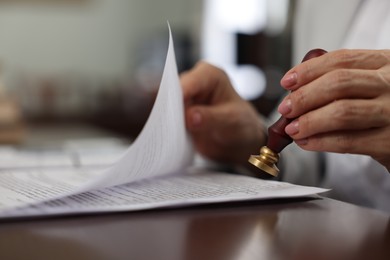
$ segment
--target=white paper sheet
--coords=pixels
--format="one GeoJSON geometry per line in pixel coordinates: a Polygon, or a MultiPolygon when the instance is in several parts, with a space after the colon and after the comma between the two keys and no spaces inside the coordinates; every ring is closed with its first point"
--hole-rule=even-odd
{"type": "Polygon", "coordinates": [[[168,52],[160,86],[156,100],[150,115],[142,131],[123,157],[119,161],[106,171],[103,176],[90,184],[91,188],[111,186],[126,183],[137,180],[147,178],[169,174],[185,169],[190,165],[193,159],[193,149],[190,138],[185,128],[183,97],[178,74],[171,31],[169,29],[169,41],[168,52]]]}
{"type": "Polygon", "coordinates": [[[0,171],[0,218],[8,217],[83,213],[113,211],[127,211],[151,208],[226,201],[305,196],[327,191],[319,188],[298,186],[285,183],[270,182],[242,176],[202,172],[188,174],[187,170],[191,164],[193,157],[193,147],[185,128],[183,100],[175,58],[172,36],[170,31],[167,58],[158,94],[152,111],[140,135],[117,162],[107,169],[95,168],[88,168],[28,169],[21,171],[0,171]]]}
{"type": "Polygon", "coordinates": [[[146,209],[179,206],[184,206],[203,203],[210,203],[262,199],[290,198],[316,194],[324,191],[324,189],[318,188],[293,185],[288,183],[273,181],[267,181],[248,177],[218,172],[196,171],[192,173],[185,173],[164,177],[149,179],[145,179],[139,182],[129,183],[113,187],[104,188],[42,203],[36,204],[32,206],[3,212],[0,212],[0,218],[13,217],[23,217],[47,215],[61,215],[104,212],[133,211],[146,209]]]}

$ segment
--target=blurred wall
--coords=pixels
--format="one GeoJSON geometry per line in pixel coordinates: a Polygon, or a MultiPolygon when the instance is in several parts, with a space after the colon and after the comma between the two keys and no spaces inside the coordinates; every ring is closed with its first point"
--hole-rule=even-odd
{"type": "MultiPolygon", "coordinates": [[[[90,120],[116,128],[133,129],[136,133],[143,124],[153,103],[154,92],[158,86],[165,59],[168,37],[167,20],[170,24],[174,35],[186,34],[191,38],[197,38],[196,33],[202,10],[202,1],[194,0],[166,0],[162,1],[150,0],[0,0],[0,86],[4,85],[10,95],[14,96],[21,109],[24,118],[29,121],[90,120]]],[[[177,49],[177,57],[186,55],[186,50],[177,49]]]]}
{"type": "Polygon", "coordinates": [[[155,32],[167,29],[166,22],[168,20],[174,30],[187,30],[192,26],[194,18],[201,10],[201,1],[193,0],[167,0],[163,1],[147,0],[73,0],[68,3],[64,0],[58,2],[54,1],[45,1],[41,2],[36,1],[0,1],[0,59],[5,77],[18,71],[25,71],[43,74],[51,73],[74,72],[82,74],[106,76],[122,76],[137,67],[134,57],[141,42],[155,32]]]}

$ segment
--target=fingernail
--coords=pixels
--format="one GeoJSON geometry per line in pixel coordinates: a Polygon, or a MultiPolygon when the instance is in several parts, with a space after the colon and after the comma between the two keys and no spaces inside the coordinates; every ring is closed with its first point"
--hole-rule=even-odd
{"type": "Polygon", "coordinates": [[[294,86],[297,82],[297,73],[293,72],[285,75],[281,80],[281,84],[284,88],[288,89],[294,86]]]}
{"type": "Polygon", "coordinates": [[[299,131],[299,122],[298,120],[294,120],[293,122],[286,126],[285,131],[289,136],[294,135],[298,133],[299,131]]]}
{"type": "Polygon", "coordinates": [[[291,112],[292,110],[292,105],[291,100],[290,98],[286,98],[278,107],[278,111],[280,114],[285,115],[291,112]]]}
{"type": "Polygon", "coordinates": [[[193,127],[196,127],[200,125],[202,121],[202,117],[200,113],[198,112],[194,112],[191,117],[191,122],[193,127]]]}

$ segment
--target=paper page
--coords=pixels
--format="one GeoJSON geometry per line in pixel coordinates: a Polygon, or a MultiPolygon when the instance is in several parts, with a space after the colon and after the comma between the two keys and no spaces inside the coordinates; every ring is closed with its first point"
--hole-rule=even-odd
{"type": "Polygon", "coordinates": [[[0,210],[12,206],[23,205],[27,203],[34,203],[94,189],[132,182],[136,180],[169,174],[180,171],[191,164],[193,157],[193,149],[190,138],[187,133],[185,127],[182,92],[176,65],[172,36],[169,28],[169,43],[166,61],[159,90],[151,113],[143,129],[137,138],[120,159],[112,166],[104,170],[98,170],[93,174],[85,174],[80,178],[78,169],[70,170],[49,172],[43,169],[35,171],[31,170],[16,173],[12,172],[0,172],[0,193],[8,196],[0,196],[0,210]],[[34,196],[30,196],[30,186],[40,187],[33,192],[34,196]],[[39,197],[34,193],[39,192],[39,197]],[[22,175],[23,181],[19,181],[22,175]],[[68,184],[71,179],[71,185],[68,184]]]}
{"type": "Polygon", "coordinates": [[[90,179],[95,178],[99,171],[95,168],[88,169],[64,167],[66,168],[32,169],[27,169],[18,171],[4,170],[0,172],[0,212],[13,207],[22,206],[52,199],[62,197],[68,194],[72,194],[84,183],[90,179]]]}
{"type": "Polygon", "coordinates": [[[169,28],[169,41],[168,52],[159,91],[154,105],[150,115],[143,129],[140,134],[122,158],[111,167],[105,171],[104,175],[97,179],[88,186],[91,188],[111,186],[130,182],[141,179],[170,174],[186,168],[192,163],[193,157],[193,149],[191,141],[185,127],[184,110],[183,98],[175,57],[172,35],[169,28]]]}
{"type": "Polygon", "coordinates": [[[92,191],[83,193],[60,199],[50,201],[21,209],[0,212],[0,218],[15,217],[22,217],[46,215],[53,215],[76,214],[100,212],[133,211],[145,209],[221,202],[248,200],[254,200],[297,197],[311,195],[327,191],[320,188],[300,186],[276,181],[267,181],[244,176],[215,172],[195,172],[188,174],[183,173],[177,175],[143,180],[139,182],[131,183],[92,191]]]}

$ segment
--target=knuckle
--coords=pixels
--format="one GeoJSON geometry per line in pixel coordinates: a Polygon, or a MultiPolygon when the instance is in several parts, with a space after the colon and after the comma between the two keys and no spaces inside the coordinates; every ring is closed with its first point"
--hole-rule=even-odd
{"type": "Polygon", "coordinates": [[[222,75],[227,76],[226,72],[220,68],[209,63],[205,61],[198,61],[195,66],[195,68],[202,72],[208,72],[213,74],[214,75],[222,75]]]}
{"type": "Polygon", "coordinates": [[[355,139],[350,135],[346,135],[346,134],[344,135],[340,135],[336,137],[336,143],[338,152],[343,153],[349,153],[353,152],[355,139]]]}
{"type": "Polygon", "coordinates": [[[333,102],[334,104],[335,110],[333,116],[334,121],[339,127],[347,125],[350,121],[356,117],[357,111],[358,108],[350,102],[347,102],[343,100],[337,100],[333,102]]]}
{"type": "Polygon", "coordinates": [[[386,116],[386,118],[388,113],[386,107],[384,107],[380,105],[373,104],[369,106],[368,107],[369,112],[368,110],[368,112],[373,115],[386,116]]]}
{"type": "Polygon", "coordinates": [[[226,72],[226,71],[220,68],[209,64],[209,67],[205,68],[206,69],[210,71],[210,74],[211,72],[213,76],[212,79],[214,80],[214,84],[217,85],[222,85],[229,84],[230,82],[229,76],[226,72]]]}
{"type": "Polygon", "coordinates": [[[310,133],[312,133],[316,132],[316,129],[312,128],[316,125],[312,123],[313,121],[309,115],[307,114],[300,117],[299,118],[299,124],[300,134],[307,135],[310,133]]]}
{"type": "Polygon", "coordinates": [[[390,62],[390,50],[386,49],[385,50],[381,50],[381,52],[380,52],[383,57],[389,62],[390,62]]]}
{"type": "Polygon", "coordinates": [[[343,69],[339,69],[341,70],[336,70],[329,73],[327,77],[327,81],[328,83],[325,94],[327,94],[329,98],[335,98],[341,95],[342,96],[347,94],[351,92],[351,88],[354,87],[350,85],[352,74],[349,70],[343,69]]]}
{"type": "Polygon", "coordinates": [[[336,70],[329,73],[330,75],[331,84],[334,86],[340,86],[349,85],[345,83],[349,83],[351,80],[352,74],[350,70],[344,69],[338,69],[340,70],[336,70]]]}
{"type": "MultiPolygon", "coordinates": [[[[290,94],[292,105],[293,108],[304,108],[307,106],[307,96],[301,87],[290,94]]],[[[295,113],[298,113],[302,111],[300,111],[295,111],[295,113]]],[[[299,110],[301,109],[297,109],[299,110]]]]}
{"type": "Polygon", "coordinates": [[[390,50],[378,50],[380,51],[375,51],[373,55],[373,59],[377,60],[384,66],[388,65],[390,62],[390,50]]]}
{"type": "Polygon", "coordinates": [[[333,59],[330,61],[337,67],[343,68],[344,67],[348,67],[353,64],[357,61],[359,57],[359,53],[357,52],[346,49],[341,49],[333,52],[333,59]]]}
{"type": "Polygon", "coordinates": [[[386,103],[382,104],[373,103],[368,105],[366,110],[365,113],[367,116],[372,116],[372,121],[373,126],[380,127],[389,124],[390,120],[390,112],[387,104],[386,103]]]}
{"type": "Polygon", "coordinates": [[[314,78],[314,75],[313,68],[310,62],[304,62],[299,65],[298,66],[299,70],[298,74],[300,75],[304,75],[304,80],[302,81],[306,81],[306,79],[310,79],[314,78]]]}
{"type": "Polygon", "coordinates": [[[389,91],[390,85],[390,60],[389,63],[386,67],[382,67],[382,68],[376,71],[376,75],[380,82],[379,83],[381,87],[382,85],[382,91],[389,91]]]}
{"type": "Polygon", "coordinates": [[[214,66],[209,63],[203,60],[200,60],[196,62],[195,67],[212,67],[214,66]]]}
{"type": "Polygon", "coordinates": [[[212,66],[212,65],[206,62],[201,60],[202,61],[197,61],[193,69],[196,70],[200,71],[205,70],[206,70],[212,66]]]}
{"type": "Polygon", "coordinates": [[[335,132],[329,136],[321,136],[323,135],[316,136],[310,141],[312,146],[314,150],[323,151],[331,151],[344,154],[347,153],[353,153],[357,151],[356,146],[356,140],[350,135],[344,133],[338,132],[339,133],[335,132]]]}

